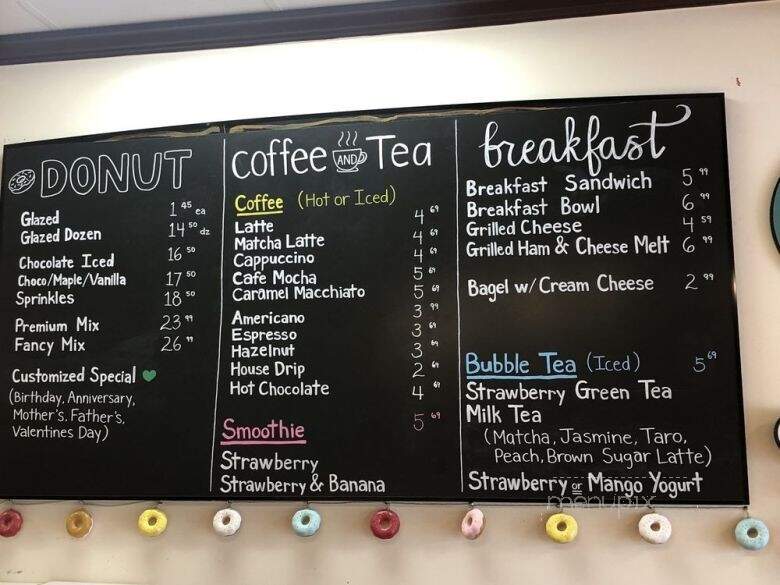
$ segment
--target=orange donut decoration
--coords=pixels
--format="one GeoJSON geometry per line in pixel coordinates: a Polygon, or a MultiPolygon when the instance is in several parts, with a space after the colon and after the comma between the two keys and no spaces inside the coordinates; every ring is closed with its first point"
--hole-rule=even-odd
{"type": "Polygon", "coordinates": [[[90,533],[93,526],[93,518],[86,510],[80,509],[68,515],[66,519],[66,529],[69,535],[75,538],[81,538],[85,537],[90,533]]]}

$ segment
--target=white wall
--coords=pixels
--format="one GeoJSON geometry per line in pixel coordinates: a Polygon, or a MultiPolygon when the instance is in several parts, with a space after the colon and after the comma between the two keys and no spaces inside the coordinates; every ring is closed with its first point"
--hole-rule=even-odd
{"type": "Polygon", "coordinates": [[[64,517],[73,505],[54,504],[23,507],[27,526],[18,538],[0,541],[0,581],[83,580],[163,584],[266,583],[368,584],[447,583],[568,583],[589,584],[726,583],[755,584],[776,582],[780,571],[780,456],[771,438],[772,425],[780,413],[780,385],[775,369],[780,353],[780,261],[767,222],[770,192],[780,172],[780,1],[720,7],[659,12],[445,32],[403,35],[0,68],[0,143],[216,120],[432,104],[562,97],[722,91],[726,93],[736,259],[752,510],[775,530],[775,539],[763,553],[747,553],[734,544],[731,529],[742,513],[737,510],[671,510],[675,536],[665,548],[642,543],[634,531],[638,513],[607,510],[579,511],[581,537],[572,546],[554,546],[543,535],[543,510],[532,508],[490,508],[487,533],[477,542],[466,542],[457,531],[462,509],[444,506],[398,506],[404,523],[400,536],[391,542],[377,542],[366,529],[371,506],[322,506],[325,526],[314,540],[297,539],[287,527],[294,505],[244,505],[245,528],[232,542],[219,541],[209,528],[213,504],[166,504],[171,520],[169,531],[159,540],[141,539],[133,525],[141,507],[95,508],[96,528],[87,541],[73,541],[64,533],[64,517]]]}

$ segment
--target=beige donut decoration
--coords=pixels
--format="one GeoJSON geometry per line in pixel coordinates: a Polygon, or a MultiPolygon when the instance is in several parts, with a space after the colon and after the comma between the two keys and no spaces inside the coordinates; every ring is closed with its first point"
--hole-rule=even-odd
{"type": "Polygon", "coordinates": [[[73,512],[66,517],[66,529],[69,535],[75,538],[84,538],[91,532],[93,525],[93,519],[90,513],[83,509],[80,509],[73,512]]]}

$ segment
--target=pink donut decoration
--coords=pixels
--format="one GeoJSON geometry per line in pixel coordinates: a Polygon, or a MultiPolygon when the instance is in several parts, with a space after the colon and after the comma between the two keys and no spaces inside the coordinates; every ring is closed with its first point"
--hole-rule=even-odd
{"type": "Polygon", "coordinates": [[[9,509],[1,513],[0,514],[0,536],[5,537],[13,537],[21,530],[23,522],[23,518],[21,514],[15,510],[9,509]]]}
{"type": "Polygon", "coordinates": [[[382,539],[391,539],[397,534],[400,528],[400,518],[394,511],[387,509],[375,512],[372,517],[370,522],[371,530],[376,537],[382,539]]]}
{"type": "Polygon", "coordinates": [[[470,540],[476,540],[482,533],[485,526],[485,520],[483,512],[477,508],[472,508],[464,517],[461,524],[461,531],[464,537],[470,540]]]}

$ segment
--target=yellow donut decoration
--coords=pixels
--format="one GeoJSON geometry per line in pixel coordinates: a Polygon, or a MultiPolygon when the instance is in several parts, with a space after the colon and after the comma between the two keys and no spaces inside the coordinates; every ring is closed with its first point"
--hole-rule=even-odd
{"type": "Polygon", "coordinates": [[[572,541],[577,537],[578,529],[578,525],[576,520],[572,515],[561,513],[557,513],[550,516],[546,523],[546,532],[549,537],[556,542],[561,543],[568,543],[572,541]]]}
{"type": "Polygon", "coordinates": [[[73,512],[66,517],[66,529],[69,535],[75,538],[84,538],[90,533],[93,526],[93,518],[86,510],[80,509],[73,512]]]}
{"type": "Polygon", "coordinates": [[[138,527],[140,532],[146,536],[155,537],[163,533],[167,527],[167,517],[165,513],[160,510],[155,508],[151,508],[143,511],[138,518],[138,527]]]}

